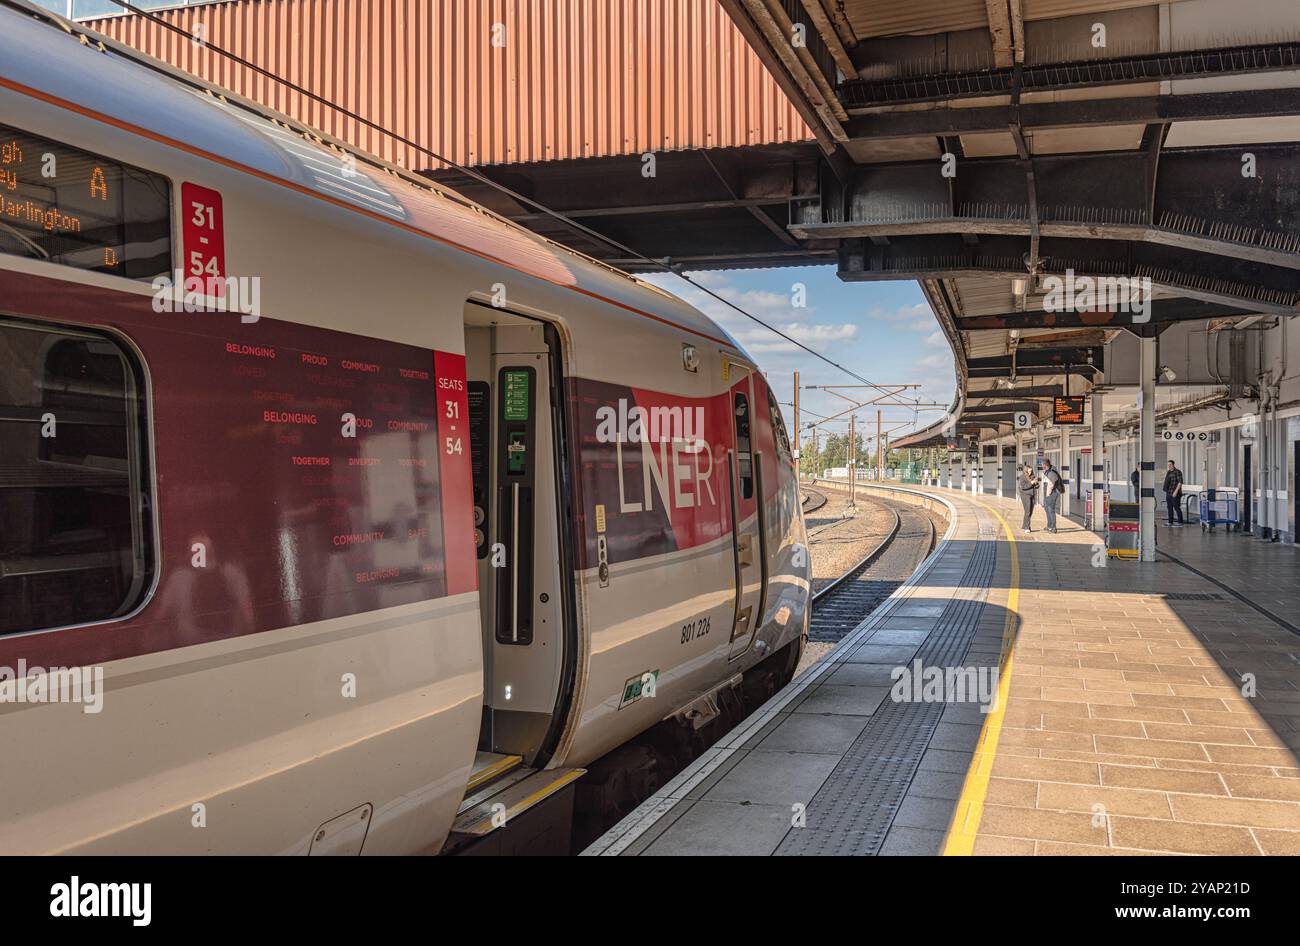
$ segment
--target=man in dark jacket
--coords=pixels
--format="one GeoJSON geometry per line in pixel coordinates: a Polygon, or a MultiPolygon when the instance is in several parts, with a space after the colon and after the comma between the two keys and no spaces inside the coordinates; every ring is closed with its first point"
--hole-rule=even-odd
{"type": "Polygon", "coordinates": [[[1064,493],[1064,483],[1060,474],[1048,458],[1043,460],[1044,471],[1041,477],[1045,485],[1044,507],[1047,515],[1047,532],[1052,533],[1057,533],[1057,510],[1060,496],[1064,493]]]}
{"type": "Polygon", "coordinates": [[[1169,526],[1175,526],[1175,515],[1179,526],[1184,525],[1184,518],[1181,503],[1181,496],[1183,481],[1183,475],[1176,466],[1175,461],[1169,460],[1168,469],[1162,487],[1165,494],[1169,526]]]}

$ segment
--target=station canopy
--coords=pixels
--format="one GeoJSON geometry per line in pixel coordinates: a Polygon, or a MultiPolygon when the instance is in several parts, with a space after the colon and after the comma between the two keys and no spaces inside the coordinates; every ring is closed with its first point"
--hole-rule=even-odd
{"type": "MultiPolygon", "coordinates": [[[[917,279],[956,355],[957,397],[946,419],[898,442],[900,446],[938,445],[1008,432],[1016,410],[1049,411],[1054,396],[1085,394],[1106,383],[1106,349],[1119,333],[1152,334],[1178,322],[1203,321],[1215,331],[1245,328],[1262,318],[1296,313],[1300,287],[1300,6],[1292,0],[920,0],[892,5],[868,0],[721,0],[722,5],[808,124],[808,142],[661,154],[655,185],[628,189],[619,174],[593,176],[588,162],[555,162],[490,170],[592,228],[686,270],[833,263],[844,281],[917,279]]],[[[645,269],[645,264],[520,207],[498,209],[627,269],[645,269]]]]}
{"type": "Polygon", "coordinates": [[[722,0],[765,60],[782,77],[816,133],[825,158],[817,198],[794,198],[789,231],[803,241],[836,239],[839,276],[848,281],[917,278],[957,356],[958,396],[946,420],[898,442],[901,447],[967,442],[1010,430],[1015,410],[1039,410],[1049,398],[1106,389],[1106,350],[1119,332],[1148,336],[1178,322],[1203,321],[1212,332],[1245,328],[1265,317],[1296,314],[1300,287],[1300,7],[1291,0],[1180,0],[1160,5],[1133,0],[926,0],[898,5],[859,0],[722,0]],[[783,42],[790,31],[807,33],[806,49],[783,42]]]}

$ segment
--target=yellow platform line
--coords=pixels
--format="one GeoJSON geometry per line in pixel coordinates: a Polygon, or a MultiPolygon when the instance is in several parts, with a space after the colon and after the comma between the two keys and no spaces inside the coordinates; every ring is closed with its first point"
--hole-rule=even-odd
{"type": "Polygon", "coordinates": [[[982,816],[990,778],[1008,701],[1012,673],[1014,636],[1018,614],[1018,599],[1020,572],[1016,540],[1010,525],[996,510],[982,502],[976,502],[999,520],[1008,541],[1011,555],[1011,573],[999,665],[1001,669],[994,706],[985,717],[979,740],[964,782],[942,850],[943,856],[967,856],[972,855],[978,829],[982,816]]]}

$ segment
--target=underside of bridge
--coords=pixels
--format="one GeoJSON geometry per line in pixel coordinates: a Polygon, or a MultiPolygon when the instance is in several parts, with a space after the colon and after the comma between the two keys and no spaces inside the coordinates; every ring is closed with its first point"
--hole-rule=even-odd
{"type": "MultiPolygon", "coordinates": [[[[920,445],[991,437],[1010,430],[1013,412],[1060,395],[1115,389],[1123,372],[1107,371],[1106,357],[1181,324],[1227,333],[1300,312],[1300,6],[1291,0],[921,0],[896,5],[864,0],[720,0],[816,136],[804,144],[664,153],[632,156],[486,168],[488,175],[637,251],[687,270],[834,263],[844,281],[918,279],[956,353],[958,396],[949,419],[901,443],[920,445]],[[1107,293],[1055,301],[1051,292],[1061,285],[1107,293]],[[1151,287],[1147,305],[1125,306],[1130,285],[1151,287]]],[[[646,269],[642,260],[449,173],[438,176],[510,217],[627,269],[646,269]]]]}
{"type": "MultiPolygon", "coordinates": [[[[823,150],[813,141],[801,143],[666,152],[478,167],[476,171],[643,255],[694,270],[835,263],[840,241],[836,236],[800,237],[789,230],[800,200],[817,201],[824,164],[823,150]]],[[[559,242],[634,273],[652,268],[645,261],[506,195],[498,189],[452,171],[438,171],[430,176],[476,201],[559,242]]]]}

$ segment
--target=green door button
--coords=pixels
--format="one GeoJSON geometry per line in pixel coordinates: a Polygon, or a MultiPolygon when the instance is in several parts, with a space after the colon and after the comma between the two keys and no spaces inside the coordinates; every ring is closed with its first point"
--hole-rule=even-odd
{"type": "Polygon", "coordinates": [[[511,431],[509,435],[506,451],[507,471],[510,475],[524,475],[527,470],[527,458],[526,431],[511,431]]]}

